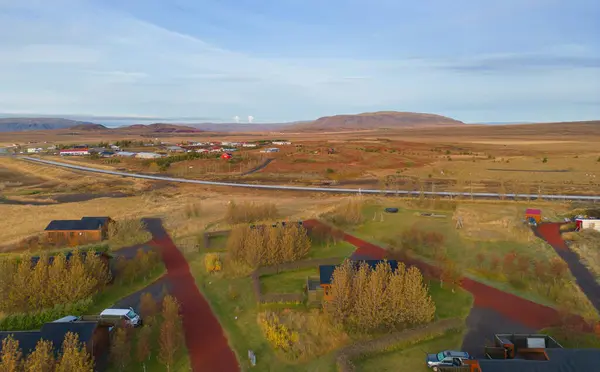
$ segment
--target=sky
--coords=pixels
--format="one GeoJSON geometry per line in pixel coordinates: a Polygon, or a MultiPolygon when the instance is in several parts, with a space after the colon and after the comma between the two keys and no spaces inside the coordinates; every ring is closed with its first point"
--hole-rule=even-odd
{"type": "Polygon", "coordinates": [[[279,122],[314,119],[322,116],[386,110],[436,113],[467,122],[571,121],[600,119],[600,2],[596,0],[326,0],[0,0],[0,113],[16,115],[64,115],[122,120],[155,120],[232,122],[235,115],[245,122],[250,114],[256,122],[279,122]]]}

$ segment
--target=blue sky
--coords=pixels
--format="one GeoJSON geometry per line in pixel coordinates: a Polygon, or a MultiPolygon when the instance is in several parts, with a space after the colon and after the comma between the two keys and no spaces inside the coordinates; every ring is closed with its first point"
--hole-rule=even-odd
{"type": "Polygon", "coordinates": [[[301,121],[331,114],[387,110],[427,112],[450,116],[467,122],[600,120],[600,3],[596,0],[425,0],[419,1],[377,0],[0,0],[0,113],[126,117],[136,121],[145,118],[174,118],[180,121],[232,121],[233,116],[254,116],[256,122],[301,121]]]}

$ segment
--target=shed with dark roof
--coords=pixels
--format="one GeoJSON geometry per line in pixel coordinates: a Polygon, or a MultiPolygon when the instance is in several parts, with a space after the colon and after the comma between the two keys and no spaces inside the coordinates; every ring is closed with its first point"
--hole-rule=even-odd
{"type": "Polygon", "coordinates": [[[84,217],[79,220],[52,220],[45,229],[46,239],[50,244],[60,245],[75,246],[96,243],[108,238],[108,228],[110,223],[114,221],[108,217],[84,217]]]}

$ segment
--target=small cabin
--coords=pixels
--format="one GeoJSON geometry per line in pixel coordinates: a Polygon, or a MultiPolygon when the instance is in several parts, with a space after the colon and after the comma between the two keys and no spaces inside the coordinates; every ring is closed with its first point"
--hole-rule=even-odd
{"type": "Polygon", "coordinates": [[[46,239],[50,244],[71,246],[71,247],[100,242],[108,238],[108,226],[114,221],[109,217],[84,217],[80,220],[54,220],[49,223],[45,230],[46,239]]]}
{"type": "Polygon", "coordinates": [[[534,221],[538,224],[540,223],[542,219],[542,215],[541,210],[537,209],[532,209],[530,208],[525,210],[525,220],[529,222],[533,220],[534,221]]]}

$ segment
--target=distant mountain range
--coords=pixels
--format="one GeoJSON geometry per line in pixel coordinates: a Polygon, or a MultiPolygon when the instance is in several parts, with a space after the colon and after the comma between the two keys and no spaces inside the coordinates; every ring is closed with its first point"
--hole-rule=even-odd
{"type": "MultiPolygon", "coordinates": [[[[108,129],[105,125],[90,122],[60,118],[0,118],[0,132],[15,132],[49,130],[91,131],[113,131],[123,133],[173,133],[230,132],[244,133],[253,132],[325,132],[388,129],[433,128],[468,126],[464,122],[440,115],[422,113],[386,111],[379,112],[345,115],[339,115],[324,117],[311,121],[266,124],[256,123],[247,124],[235,123],[199,123],[195,124],[171,123],[137,124],[108,129]]],[[[493,126],[524,124],[534,124],[525,122],[517,123],[497,122],[495,123],[478,123],[493,126]]]]}
{"type": "Polygon", "coordinates": [[[91,125],[98,125],[93,123],[89,122],[58,118],[0,118],[0,132],[15,132],[39,130],[46,130],[61,129],[91,125]]]}

